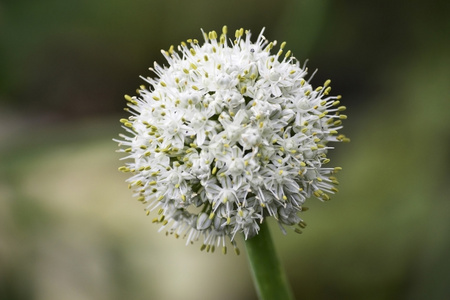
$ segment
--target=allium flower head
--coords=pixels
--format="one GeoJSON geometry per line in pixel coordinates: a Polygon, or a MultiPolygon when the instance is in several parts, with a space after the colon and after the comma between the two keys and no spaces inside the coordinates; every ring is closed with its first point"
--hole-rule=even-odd
{"type": "Polygon", "coordinates": [[[193,40],[183,41],[176,51],[172,45],[168,51],[161,51],[169,66],[154,65],[155,78],[143,78],[149,85],[140,87],[136,97],[125,96],[131,116],[121,121],[129,135],[121,135],[120,146],[128,162],[119,170],[133,174],[128,181],[139,201],[144,203],[147,214],[154,210],[159,214],[153,221],[162,225],[162,229],[177,237],[184,236],[188,244],[201,238],[203,242],[201,249],[214,250],[216,246],[222,246],[225,254],[228,238],[237,252],[235,234],[242,232],[246,240],[258,234],[260,223],[270,216],[275,217],[284,233],[284,226],[292,227],[298,232],[306,225],[298,215],[306,199],[313,196],[322,200],[329,200],[329,194],[336,192],[337,179],[333,176],[340,168],[324,167],[329,161],[326,155],[329,149],[328,142],[348,141],[346,137],[337,133],[345,116],[340,113],[346,108],[339,105],[340,96],[329,96],[330,88],[328,79],[321,87],[313,88],[306,77],[308,72],[288,51],[283,55],[285,43],[273,54],[276,41],[269,43],[261,33],[255,42],[250,41],[250,31],[236,30],[235,40],[229,40],[226,26],[219,38],[216,32],[203,33],[204,43],[193,40]]]}

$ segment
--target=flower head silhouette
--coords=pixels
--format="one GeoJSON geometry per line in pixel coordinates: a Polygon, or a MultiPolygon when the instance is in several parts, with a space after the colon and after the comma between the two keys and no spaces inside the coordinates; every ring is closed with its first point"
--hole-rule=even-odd
{"type": "Polygon", "coordinates": [[[154,209],[158,215],[153,221],[162,225],[162,229],[173,235],[185,237],[187,244],[202,238],[202,250],[214,251],[216,246],[221,246],[223,253],[227,252],[227,239],[238,252],[235,240],[236,234],[242,232],[247,240],[258,234],[260,223],[271,216],[277,220],[282,230],[287,226],[300,233],[305,224],[297,214],[305,209],[303,205],[306,199],[313,196],[322,200],[329,200],[329,194],[336,192],[337,179],[333,176],[340,168],[328,167],[327,151],[332,148],[327,143],[349,140],[337,131],[342,128],[344,106],[340,106],[340,96],[330,96],[330,80],[314,89],[306,78],[307,70],[288,51],[284,54],[285,42],[275,54],[271,53],[277,43],[267,41],[261,32],[254,43],[249,31],[237,30],[234,40],[228,40],[226,26],[219,38],[216,32],[203,33],[204,42],[189,40],[162,53],[167,61],[167,66],[154,65],[155,78],[143,78],[148,84],[139,88],[137,97],[125,96],[131,116],[121,121],[128,134],[122,135],[119,144],[127,162],[119,169],[132,174],[128,181],[139,200],[144,203],[148,215],[154,209]]]}

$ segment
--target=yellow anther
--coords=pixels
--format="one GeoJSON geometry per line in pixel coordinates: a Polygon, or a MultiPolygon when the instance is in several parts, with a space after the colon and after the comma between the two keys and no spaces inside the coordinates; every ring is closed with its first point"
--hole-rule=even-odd
{"type": "Polygon", "coordinates": [[[302,221],[297,224],[300,228],[305,228],[306,227],[306,223],[305,223],[302,221]]]}
{"type": "Polygon", "coordinates": [[[211,39],[212,40],[217,38],[217,33],[215,31],[211,31],[210,33],[209,31],[209,39],[211,39]]]}
{"type": "Polygon", "coordinates": [[[160,82],[161,86],[166,87],[167,86],[165,82],[161,81],[160,82]]]}
{"type": "Polygon", "coordinates": [[[243,34],[243,28],[240,29],[235,31],[235,37],[236,39],[240,38],[243,34]]]}
{"type": "Polygon", "coordinates": [[[130,170],[128,167],[122,166],[118,168],[119,171],[124,172],[129,172],[130,170]]]}
{"type": "Polygon", "coordinates": [[[343,120],[347,119],[347,116],[345,115],[339,115],[339,119],[343,120]]]}
{"type": "Polygon", "coordinates": [[[346,107],[344,106],[340,106],[339,108],[338,106],[338,111],[341,112],[346,110],[346,107]]]}
{"type": "Polygon", "coordinates": [[[227,26],[226,25],[222,27],[222,32],[225,36],[227,34],[228,30],[227,26]]]}
{"type": "Polygon", "coordinates": [[[192,48],[190,48],[190,53],[195,56],[196,55],[196,51],[192,48]]]}

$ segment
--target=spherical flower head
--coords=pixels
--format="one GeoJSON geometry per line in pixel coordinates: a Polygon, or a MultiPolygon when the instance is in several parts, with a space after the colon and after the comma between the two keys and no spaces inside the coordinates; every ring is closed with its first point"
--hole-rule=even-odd
{"type": "Polygon", "coordinates": [[[193,40],[183,41],[176,51],[173,46],[162,53],[167,61],[167,66],[154,65],[155,78],[143,78],[149,85],[139,87],[138,96],[125,96],[131,117],[121,120],[128,135],[122,135],[119,143],[127,161],[120,170],[133,174],[128,180],[139,201],[144,203],[147,214],[154,210],[159,214],[153,221],[162,225],[161,229],[177,237],[183,236],[189,244],[199,239],[203,240],[202,250],[213,251],[219,245],[225,254],[228,239],[237,252],[235,237],[241,231],[247,240],[258,234],[260,223],[272,215],[285,233],[284,226],[293,227],[297,233],[306,225],[297,214],[306,209],[303,205],[306,199],[313,196],[322,200],[329,200],[329,194],[336,192],[337,179],[333,176],[340,168],[327,167],[328,142],[348,141],[344,135],[337,133],[345,116],[340,113],[346,108],[340,105],[340,96],[330,96],[330,80],[314,89],[306,78],[307,70],[288,51],[283,55],[285,43],[273,54],[276,41],[268,43],[261,32],[255,43],[251,41],[250,31],[237,30],[233,41],[227,37],[227,30],[225,26],[219,38],[216,32],[203,33],[204,43],[193,40]]]}

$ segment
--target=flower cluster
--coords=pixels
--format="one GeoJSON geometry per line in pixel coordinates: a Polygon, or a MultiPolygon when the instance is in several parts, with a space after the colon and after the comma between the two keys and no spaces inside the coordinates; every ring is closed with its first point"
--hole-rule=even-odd
{"type": "Polygon", "coordinates": [[[226,254],[228,238],[238,253],[235,240],[236,234],[242,232],[247,240],[258,233],[260,224],[268,216],[275,217],[284,233],[284,224],[298,232],[306,225],[297,214],[306,208],[302,206],[308,197],[314,196],[322,200],[329,200],[329,194],[336,192],[337,179],[333,175],[341,168],[323,167],[330,161],[326,155],[330,147],[327,143],[349,140],[338,131],[345,116],[340,113],[346,109],[340,105],[340,96],[330,96],[329,80],[315,90],[305,78],[307,71],[288,51],[283,56],[284,42],[276,54],[270,53],[277,43],[267,41],[261,33],[255,42],[250,41],[250,31],[237,30],[234,40],[228,39],[226,26],[219,38],[216,32],[202,33],[205,41],[202,45],[195,39],[182,42],[175,52],[173,45],[168,51],[161,51],[169,66],[154,65],[152,69],[157,78],[143,78],[149,85],[140,87],[136,97],[125,96],[131,117],[120,120],[129,135],[121,135],[120,151],[126,153],[127,163],[119,170],[133,173],[128,182],[140,202],[144,202],[147,214],[156,209],[158,216],[153,220],[176,237],[182,236],[190,243],[202,238],[202,250],[212,251],[219,245],[226,254]]]}

